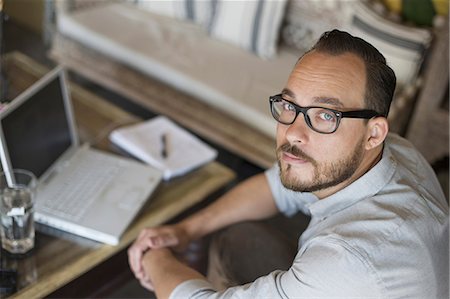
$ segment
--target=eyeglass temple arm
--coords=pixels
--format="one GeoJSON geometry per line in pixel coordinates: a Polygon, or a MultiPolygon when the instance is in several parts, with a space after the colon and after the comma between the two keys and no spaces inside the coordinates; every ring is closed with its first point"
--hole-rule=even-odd
{"type": "Polygon", "coordinates": [[[375,117],[382,116],[382,115],[373,110],[358,110],[356,111],[352,111],[342,112],[342,117],[349,118],[360,118],[369,119],[375,117]]]}

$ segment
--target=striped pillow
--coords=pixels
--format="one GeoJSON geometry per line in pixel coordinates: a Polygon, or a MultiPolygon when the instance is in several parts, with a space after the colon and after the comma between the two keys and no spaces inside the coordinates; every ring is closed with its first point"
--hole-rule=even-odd
{"type": "Polygon", "coordinates": [[[424,57],[425,52],[431,41],[431,35],[429,31],[425,29],[399,24],[386,19],[376,13],[366,5],[362,3],[355,3],[354,8],[350,31],[353,35],[358,36],[375,46],[385,57],[389,66],[393,69],[396,75],[399,86],[405,86],[413,83],[418,73],[424,57]]]}
{"type": "Polygon", "coordinates": [[[244,49],[252,52],[263,58],[268,59],[272,58],[276,55],[276,51],[279,31],[284,15],[286,0],[245,0],[237,1],[217,0],[211,2],[212,16],[208,29],[211,36],[236,45],[244,49]]]}

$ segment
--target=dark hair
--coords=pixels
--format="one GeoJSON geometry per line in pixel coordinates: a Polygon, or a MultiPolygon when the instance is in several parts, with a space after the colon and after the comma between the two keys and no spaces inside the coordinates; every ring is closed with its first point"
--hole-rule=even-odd
{"type": "Polygon", "coordinates": [[[314,50],[320,52],[332,55],[340,55],[346,53],[352,53],[363,59],[366,69],[365,105],[367,109],[374,110],[384,116],[387,117],[394,92],[396,84],[396,78],[394,72],[386,63],[385,57],[372,45],[360,38],[352,36],[348,33],[334,29],[334,30],[323,33],[319,40],[316,43],[306,54],[314,50]]]}

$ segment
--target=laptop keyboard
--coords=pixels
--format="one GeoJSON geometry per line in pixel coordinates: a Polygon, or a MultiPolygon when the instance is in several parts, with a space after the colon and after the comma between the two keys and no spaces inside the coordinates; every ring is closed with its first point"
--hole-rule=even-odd
{"type": "Polygon", "coordinates": [[[81,219],[89,209],[97,195],[105,189],[112,181],[124,168],[123,164],[119,162],[112,163],[111,159],[108,159],[101,156],[93,156],[77,161],[76,167],[71,166],[73,170],[65,176],[63,181],[58,184],[53,184],[53,186],[57,185],[57,187],[49,189],[44,198],[44,202],[39,203],[40,209],[44,212],[70,220],[76,221],[81,219]]]}

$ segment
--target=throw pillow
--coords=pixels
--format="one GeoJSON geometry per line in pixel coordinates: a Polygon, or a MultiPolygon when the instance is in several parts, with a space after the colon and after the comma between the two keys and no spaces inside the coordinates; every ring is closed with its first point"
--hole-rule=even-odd
{"type": "Polygon", "coordinates": [[[211,2],[213,12],[211,21],[208,29],[211,36],[238,46],[254,53],[263,58],[268,59],[274,57],[276,53],[279,31],[284,15],[286,0],[247,0],[235,1],[217,0],[211,2]]]}
{"type": "Polygon", "coordinates": [[[282,29],[281,36],[284,43],[289,46],[298,49],[303,53],[311,48],[324,32],[337,28],[343,28],[349,23],[351,11],[351,7],[354,1],[331,0],[291,0],[287,7],[285,20],[285,24],[282,29]]]}
{"type": "Polygon", "coordinates": [[[385,57],[388,64],[394,71],[396,75],[398,84],[401,86],[406,86],[412,84],[417,76],[424,57],[425,52],[431,41],[431,33],[425,29],[395,23],[377,14],[369,7],[363,3],[354,3],[354,10],[351,25],[349,30],[353,35],[358,36],[369,42],[379,50],[385,57]]]}

